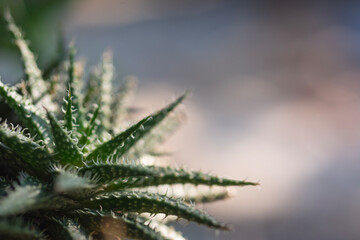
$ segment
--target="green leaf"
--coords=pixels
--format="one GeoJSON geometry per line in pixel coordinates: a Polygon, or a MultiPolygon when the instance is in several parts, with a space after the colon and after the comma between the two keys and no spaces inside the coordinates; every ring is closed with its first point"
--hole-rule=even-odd
{"type": "Polygon", "coordinates": [[[45,140],[50,135],[44,130],[47,126],[46,120],[42,118],[43,113],[36,107],[27,101],[12,88],[5,86],[0,80],[0,95],[7,103],[16,113],[20,119],[28,129],[31,135],[37,140],[45,140]]]}
{"type": "Polygon", "coordinates": [[[86,157],[87,160],[97,160],[99,159],[103,161],[112,156],[115,150],[119,148],[125,148],[124,144],[127,139],[132,138],[133,134],[139,129],[143,127],[143,124],[147,122],[149,119],[149,117],[146,117],[123,132],[116,136],[112,139],[104,143],[99,146],[86,157]]]}
{"type": "Polygon", "coordinates": [[[183,120],[181,114],[170,114],[159,124],[150,131],[147,135],[143,137],[142,141],[138,141],[126,155],[127,158],[132,159],[139,159],[145,155],[158,156],[157,150],[156,148],[172,135],[179,127],[183,120]]]}
{"type": "Polygon", "coordinates": [[[20,158],[20,156],[18,155],[3,143],[0,143],[0,176],[1,176],[12,179],[17,177],[19,173],[19,172],[24,171],[34,174],[36,173],[29,163],[20,158]]]}
{"type": "Polygon", "coordinates": [[[20,30],[15,24],[13,19],[9,11],[5,11],[5,19],[8,25],[8,28],[13,35],[15,39],[15,43],[19,49],[21,54],[25,70],[26,77],[28,85],[27,89],[31,96],[33,100],[37,101],[45,95],[47,91],[46,85],[47,83],[43,80],[41,72],[36,63],[35,58],[33,54],[30,50],[27,43],[24,39],[23,35],[20,30]]]}
{"type": "Polygon", "coordinates": [[[213,176],[199,172],[195,171],[187,171],[183,169],[173,169],[169,167],[165,168],[159,167],[153,167],[149,166],[154,170],[152,176],[144,176],[124,178],[118,180],[108,185],[104,190],[109,191],[125,188],[136,188],[150,186],[154,186],[166,184],[186,184],[188,183],[196,185],[206,185],[210,186],[214,185],[221,186],[254,186],[258,185],[258,183],[220,178],[216,176],[213,176]]]}
{"type": "Polygon", "coordinates": [[[71,88],[69,88],[66,101],[65,116],[65,126],[68,132],[73,130],[73,120],[74,122],[73,115],[73,110],[72,97],[71,88]]]}
{"type": "Polygon", "coordinates": [[[51,155],[45,150],[44,146],[41,146],[38,142],[32,141],[34,140],[23,135],[20,127],[15,128],[12,130],[7,127],[9,127],[6,123],[0,124],[0,142],[4,143],[10,149],[19,156],[20,156],[22,160],[33,167],[36,171],[41,173],[43,171],[54,161],[51,155]]]}
{"type": "Polygon", "coordinates": [[[66,130],[62,128],[53,115],[49,112],[47,112],[48,119],[49,119],[54,139],[55,143],[55,148],[57,155],[61,160],[61,163],[65,164],[82,165],[83,156],[82,153],[75,143],[73,139],[71,137],[71,133],[67,132],[66,130]]]}
{"type": "Polygon", "coordinates": [[[169,238],[164,238],[160,232],[155,227],[151,227],[146,223],[146,219],[143,218],[134,214],[121,214],[113,212],[98,211],[87,209],[77,211],[77,216],[80,222],[92,231],[104,234],[109,236],[121,238],[139,239],[154,240],[171,239],[169,238]]]}
{"type": "Polygon", "coordinates": [[[230,189],[226,188],[221,188],[216,190],[214,189],[209,189],[208,191],[198,192],[195,194],[191,195],[189,194],[185,196],[184,197],[183,199],[188,202],[193,203],[209,203],[221,200],[224,200],[229,198],[233,196],[234,191],[230,189]]]}
{"type": "Polygon", "coordinates": [[[187,93],[185,93],[173,102],[166,107],[155,113],[151,115],[150,114],[149,120],[144,123],[142,128],[138,130],[133,133],[131,138],[127,138],[123,147],[117,149],[115,156],[118,158],[122,156],[140,140],[156,126],[177,106],[182,102],[187,95],[187,93]]]}
{"type": "MultiPolygon", "coordinates": [[[[100,105],[94,104],[94,106],[93,108],[95,109],[93,113],[91,114],[91,118],[80,139],[78,145],[81,148],[88,144],[89,142],[89,137],[92,136],[93,133],[96,126],[95,122],[99,113],[100,107],[100,105]]],[[[85,151],[85,148],[84,149],[85,151]]]]}
{"type": "Polygon", "coordinates": [[[209,186],[203,185],[198,186],[191,184],[177,184],[173,185],[167,185],[155,186],[144,188],[138,188],[134,190],[139,191],[145,191],[151,193],[157,193],[162,194],[175,199],[182,199],[187,202],[192,203],[208,203],[229,198],[234,195],[235,189],[231,187],[209,186]]]}
{"type": "Polygon", "coordinates": [[[84,203],[84,205],[90,208],[95,208],[101,206],[103,210],[108,210],[126,212],[134,212],[141,213],[145,212],[150,213],[164,213],[168,215],[175,215],[182,218],[212,227],[224,230],[228,230],[227,226],[219,222],[207,214],[186,204],[185,204],[178,200],[174,200],[165,196],[157,194],[151,194],[140,192],[123,191],[112,193],[99,195],[89,201],[84,203]]]}
{"type": "Polygon", "coordinates": [[[82,95],[80,91],[81,90],[80,79],[81,81],[81,76],[76,72],[77,68],[74,61],[75,55],[76,49],[75,51],[74,43],[71,43],[70,47],[69,62],[68,75],[68,79],[69,91],[72,97],[71,99],[74,112],[75,119],[76,119],[80,129],[82,131],[84,127],[84,122],[83,118],[84,116],[82,106],[82,95]]]}
{"type": "Polygon", "coordinates": [[[112,54],[109,52],[105,52],[99,65],[93,71],[91,75],[87,86],[83,104],[87,109],[94,103],[99,104],[100,108],[98,119],[95,129],[97,134],[98,138],[102,138],[105,131],[110,129],[110,118],[112,114],[111,106],[112,102],[112,81],[115,74],[115,70],[112,61],[112,54]]]}
{"type": "Polygon", "coordinates": [[[79,170],[79,176],[92,176],[97,178],[97,184],[101,184],[116,180],[122,177],[137,176],[144,176],[153,175],[157,173],[151,168],[136,164],[104,164],[100,163],[94,165],[83,167],[79,170]]]}
{"type": "MultiPolygon", "coordinates": [[[[79,170],[79,175],[96,176],[99,184],[108,183],[111,181],[116,181],[112,183],[118,187],[122,185],[129,188],[135,187],[148,186],[167,184],[175,184],[179,183],[182,184],[189,183],[198,185],[201,184],[210,186],[214,185],[223,186],[236,186],[257,185],[257,183],[225,179],[194,171],[187,171],[183,169],[172,169],[171,167],[145,166],[137,164],[132,164],[124,163],[120,164],[98,163],[94,165],[83,167],[79,170]]],[[[116,189],[116,187],[112,188],[112,184],[110,184],[106,189],[116,189]]]]}
{"type": "Polygon", "coordinates": [[[112,99],[112,81],[115,75],[115,69],[113,65],[113,61],[111,52],[105,52],[103,55],[101,64],[100,65],[98,71],[99,87],[99,91],[101,111],[99,113],[100,126],[97,129],[97,135],[101,135],[104,130],[110,129],[110,120],[112,113],[111,109],[112,99]]]}

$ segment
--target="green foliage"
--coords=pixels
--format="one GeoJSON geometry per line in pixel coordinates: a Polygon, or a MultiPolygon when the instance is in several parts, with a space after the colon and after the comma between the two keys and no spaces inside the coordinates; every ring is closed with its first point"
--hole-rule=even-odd
{"type": "Polygon", "coordinates": [[[81,77],[78,73],[74,45],[70,47],[69,61],[64,72],[54,72],[51,80],[64,75],[67,80],[56,82],[58,93],[53,93],[53,84],[45,82],[34,58],[21,32],[7,12],[6,18],[22,56],[26,75],[25,87],[20,92],[17,88],[5,86],[0,80],[0,96],[17,114],[24,128],[12,125],[4,120],[0,127],[0,239],[103,239],[108,237],[138,239],[185,239],[164,221],[156,218],[159,214],[171,215],[216,229],[225,230],[230,228],[201,210],[195,208],[194,203],[204,203],[229,198],[228,186],[238,186],[257,185],[256,183],[226,179],[196,171],[174,168],[168,164],[164,166],[157,165],[155,160],[151,165],[144,165],[144,158],[159,158],[162,154],[156,149],[177,127],[181,121],[174,109],[186,99],[187,94],[182,95],[170,104],[130,126],[125,121],[128,111],[127,94],[131,93],[135,85],[133,80],[126,80],[116,92],[112,93],[112,83],[115,73],[110,52],[105,54],[84,91],[81,87],[81,77]],[[58,102],[59,92],[63,94],[64,103],[58,102]],[[213,185],[221,190],[215,191],[213,185]],[[147,217],[144,213],[153,214],[147,217]]]}
{"type": "Polygon", "coordinates": [[[71,133],[70,133],[63,127],[60,124],[55,118],[52,113],[47,112],[47,115],[50,123],[55,144],[55,148],[57,155],[60,159],[62,164],[71,164],[75,165],[80,164],[83,159],[83,155],[82,153],[76,144],[76,140],[74,141],[71,137],[71,133]]]}

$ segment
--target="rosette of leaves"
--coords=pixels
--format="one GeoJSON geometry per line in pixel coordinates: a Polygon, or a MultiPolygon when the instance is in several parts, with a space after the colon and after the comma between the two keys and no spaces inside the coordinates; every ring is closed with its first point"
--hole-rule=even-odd
{"type": "Polygon", "coordinates": [[[22,125],[15,126],[4,119],[0,127],[0,239],[184,239],[180,233],[175,231],[168,223],[179,218],[205,225],[214,229],[227,230],[228,226],[220,222],[203,211],[195,208],[194,204],[226,199],[229,195],[229,186],[257,185],[256,183],[226,179],[196,171],[172,167],[164,161],[156,161],[163,153],[156,148],[180,124],[179,115],[172,111],[183,101],[187,94],[182,95],[167,106],[133,124],[127,124],[128,97],[134,89],[135,83],[132,79],[125,80],[117,91],[113,91],[112,82],[115,74],[110,53],[105,53],[100,63],[92,73],[86,87],[82,87],[82,65],[74,59],[75,53],[74,46],[70,47],[69,58],[64,67],[54,72],[50,79],[44,79],[22,33],[14,23],[10,13],[5,13],[8,26],[20,51],[24,67],[25,77],[23,83],[13,86],[7,86],[0,81],[0,96],[16,114],[22,125]]]}

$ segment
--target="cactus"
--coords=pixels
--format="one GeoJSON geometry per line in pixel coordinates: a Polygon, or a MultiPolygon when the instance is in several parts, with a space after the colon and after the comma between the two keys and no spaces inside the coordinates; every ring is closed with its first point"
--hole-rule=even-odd
{"type": "Polygon", "coordinates": [[[179,115],[173,110],[181,104],[188,94],[183,94],[167,106],[129,126],[125,120],[128,112],[127,97],[135,87],[133,79],[123,82],[118,91],[112,91],[112,84],[115,74],[111,53],[105,53],[99,65],[94,71],[85,89],[81,86],[82,74],[81,64],[75,61],[75,47],[71,44],[69,58],[62,71],[54,72],[50,79],[44,79],[36,63],[35,58],[21,32],[14,22],[8,11],[5,15],[9,28],[20,51],[24,65],[25,79],[21,86],[7,86],[0,81],[0,98],[9,105],[22,123],[16,126],[3,119],[0,128],[0,239],[104,239],[108,237],[135,239],[185,239],[167,223],[174,220],[170,215],[220,230],[226,230],[230,227],[195,207],[195,203],[210,202],[229,197],[229,186],[254,186],[258,183],[225,179],[197,171],[191,171],[155,161],[150,164],[143,163],[145,158],[157,159],[162,155],[156,148],[180,124],[179,115]]]}

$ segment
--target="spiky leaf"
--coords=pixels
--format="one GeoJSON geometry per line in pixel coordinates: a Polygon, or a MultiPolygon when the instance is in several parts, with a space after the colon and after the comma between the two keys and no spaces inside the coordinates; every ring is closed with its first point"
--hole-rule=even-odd
{"type": "Polygon", "coordinates": [[[112,81],[114,77],[115,73],[115,69],[113,65],[112,56],[111,52],[106,52],[103,54],[102,61],[98,70],[99,71],[98,75],[99,83],[99,91],[101,110],[99,115],[100,125],[97,132],[100,136],[104,130],[110,128],[110,118],[112,114],[111,112],[112,94],[112,81]]]}
{"type": "Polygon", "coordinates": [[[35,142],[33,139],[29,138],[22,134],[20,127],[16,128],[13,130],[9,129],[9,127],[6,123],[2,123],[0,127],[0,142],[4,143],[12,151],[22,158],[20,159],[28,164],[25,165],[29,165],[38,171],[42,171],[48,167],[50,163],[54,161],[51,155],[46,151],[44,147],[39,144],[39,142],[35,142]]]}
{"type": "Polygon", "coordinates": [[[85,129],[79,141],[78,146],[81,148],[86,145],[88,144],[89,138],[93,133],[96,126],[95,122],[98,116],[100,109],[100,105],[94,104],[93,109],[94,107],[94,111],[91,115],[91,117],[87,127],[85,129]]]}
{"type": "Polygon", "coordinates": [[[179,114],[170,114],[159,124],[148,133],[142,140],[137,142],[132,149],[128,152],[127,157],[133,159],[138,159],[145,155],[159,155],[156,148],[166,140],[172,134],[178,129],[182,122],[182,116],[179,114]]]}
{"type": "Polygon", "coordinates": [[[66,101],[65,116],[65,126],[68,132],[73,130],[73,120],[74,122],[73,115],[73,109],[72,98],[71,89],[69,88],[66,101]]]}
{"type": "Polygon", "coordinates": [[[83,130],[84,127],[82,101],[82,96],[80,92],[81,88],[80,82],[81,78],[77,72],[77,66],[76,68],[74,57],[75,59],[75,50],[74,43],[71,43],[70,48],[69,58],[68,79],[69,92],[71,93],[71,100],[74,112],[74,114],[72,114],[76,119],[76,121],[79,126],[80,130],[83,130]]]}
{"type": "Polygon", "coordinates": [[[126,139],[124,146],[124,147],[117,149],[116,156],[116,157],[120,157],[124,154],[139,141],[156,126],[177,106],[184,100],[187,95],[187,93],[185,93],[173,102],[166,107],[155,113],[150,116],[149,121],[148,121],[144,123],[142,128],[133,133],[133,137],[126,139]]]}
{"type": "Polygon", "coordinates": [[[84,167],[78,170],[80,175],[96,176],[98,179],[98,183],[105,183],[116,180],[122,177],[137,176],[147,176],[152,175],[157,173],[152,170],[154,169],[140,165],[136,164],[109,164],[102,163],[84,167]]]}
{"type": "Polygon", "coordinates": [[[108,185],[105,189],[109,191],[126,188],[136,188],[150,186],[156,186],[166,184],[186,184],[188,183],[196,185],[206,185],[210,186],[214,185],[221,186],[254,186],[258,185],[258,183],[221,178],[195,171],[187,171],[183,169],[176,169],[157,167],[147,167],[148,168],[153,168],[152,175],[123,178],[121,178],[114,182],[108,185]]]}
{"type": "Polygon", "coordinates": [[[36,63],[35,58],[33,54],[30,50],[26,41],[24,40],[23,35],[20,30],[15,24],[13,19],[9,11],[5,11],[5,18],[8,24],[8,28],[15,38],[15,42],[20,51],[22,58],[23,62],[28,83],[28,87],[27,89],[31,96],[33,100],[37,101],[45,95],[47,90],[46,85],[47,83],[43,80],[41,72],[36,63]]]}
{"type": "Polygon", "coordinates": [[[6,178],[12,178],[10,179],[16,178],[21,171],[25,171],[34,174],[34,170],[29,163],[21,159],[21,157],[8,147],[2,143],[0,143],[0,176],[2,176],[6,178]]]}
{"type": "Polygon", "coordinates": [[[38,140],[45,140],[45,137],[48,136],[46,132],[44,132],[47,125],[46,120],[40,115],[42,114],[40,110],[34,106],[28,101],[27,101],[12,88],[5,86],[0,80],[0,95],[7,103],[16,113],[24,124],[28,129],[32,136],[33,136],[38,140]]]}
{"type": "Polygon", "coordinates": [[[47,112],[48,119],[49,119],[54,139],[55,143],[55,149],[57,153],[57,155],[61,160],[61,162],[65,164],[70,163],[76,165],[82,165],[83,156],[82,153],[74,141],[71,137],[71,133],[68,132],[64,129],[62,127],[51,113],[47,112]]]}
{"type": "Polygon", "coordinates": [[[140,213],[144,212],[153,213],[163,213],[171,215],[175,215],[182,218],[212,227],[222,229],[228,229],[228,227],[207,214],[197,209],[195,209],[183,203],[161,195],[155,194],[150,194],[139,192],[122,191],[120,192],[105,194],[97,196],[84,204],[91,208],[95,208],[100,206],[105,210],[111,210],[125,212],[135,212],[140,213]]]}
{"type": "Polygon", "coordinates": [[[129,128],[112,139],[102,144],[89,154],[86,158],[88,160],[96,160],[101,159],[99,160],[105,161],[105,160],[113,155],[115,150],[119,148],[124,148],[125,146],[124,144],[127,139],[132,138],[136,131],[143,127],[143,124],[147,122],[148,121],[150,117],[146,117],[140,121],[129,128]]]}
{"type": "Polygon", "coordinates": [[[234,195],[235,188],[231,187],[211,186],[202,185],[198,186],[191,184],[177,184],[173,185],[162,185],[136,189],[136,191],[145,191],[151,193],[157,193],[165,195],[172,198],[178,199],[182,199],[187,202],[192,203],[208,203],[216,201],[223,200],[229,198],[234,195]]]}

